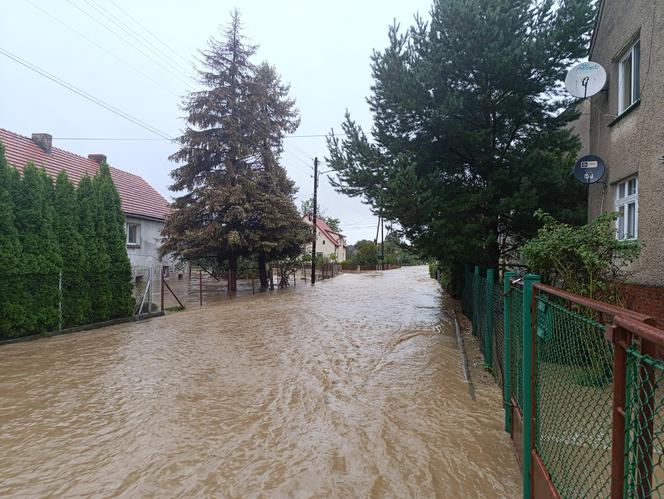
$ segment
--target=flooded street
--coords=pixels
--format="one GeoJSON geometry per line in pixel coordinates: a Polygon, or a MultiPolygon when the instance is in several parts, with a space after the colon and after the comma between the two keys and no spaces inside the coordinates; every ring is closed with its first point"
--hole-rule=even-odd
{"type": "Polygon", "coordinates": [[[518,497],[520,493],[520,472],[503,427],[499,388],[478,384],[473,402],[465,384],[450,318],[440,312],[440,291],[423,266],[377,273],[346,275],[311,286],[298,283],[294,290],[238,299],[199,310],[186,311],[139,323],[0,347],[0,496],[105,496],[148,497],[193,496],[238,497],[518,497]]]}

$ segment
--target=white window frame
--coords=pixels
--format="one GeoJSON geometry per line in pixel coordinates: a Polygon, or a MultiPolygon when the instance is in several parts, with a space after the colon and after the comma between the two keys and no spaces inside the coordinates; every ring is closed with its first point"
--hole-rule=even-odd
{"type": "Polygon", "coordinates": [[[618,91],[618,115],[622,114],[639,100],[640,96],[640,44],[640,40],[637,39],[619,60],[618,65],[619,72],[618,91]],[[624,103],[624,94],[623,89],[626,76],[625,73],[625,62],[631,55],[631,73],[629,76],[631,83],[631,98],[629,103],[624,103]]]}
{"type": "Polygon", "coordinates": [[[615,184],[615,211],[620,213],[620,208],[623,208],[623,215],[616,220],[616,238],[619,240],[634,240],[638,239],[638,195],[639,189],[637,176],[632,176],[615,184]],[[634,204],[634,219],[633,236],[629,237],[630,232],[629,221],[629,206],[634,204]],[[634,194],[629,194],[629,183],[633,180],[635,183],[634,194]],[[624,196],[620,197],[622,185],[624,188],[624,196]],[[620,225],[622,224],[623,234],[620,233],[620,225]]]}
{"type": "Polygon", "coordinates": [[[141,223],[126,222],[126,243],[127,247],[131,247],[133,248],[140,247],[141,243],[141,223]],[[130,226],[136,226],[136,241],[132,243],[129,239],[130,233],[130,226]]]}

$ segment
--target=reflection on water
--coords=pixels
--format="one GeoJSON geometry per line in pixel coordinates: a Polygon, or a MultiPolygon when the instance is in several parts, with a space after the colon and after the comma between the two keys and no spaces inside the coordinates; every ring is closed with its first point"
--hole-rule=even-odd
{"type": "Polygon", "coordinates": [[[136,324],[0,347],[0,496],[81,495],[271,497],[510,497],[519,495],[520,478],[507,436],[502,432],[500,395],[494,387],[478,387],[477,402],[471,401],[461,375],[459,356],[447,316],[439,316],[439,291],[422,266],[367,275],[349,275],[282,293],[240,299],[207,309],[184,312],[136,324]]]}

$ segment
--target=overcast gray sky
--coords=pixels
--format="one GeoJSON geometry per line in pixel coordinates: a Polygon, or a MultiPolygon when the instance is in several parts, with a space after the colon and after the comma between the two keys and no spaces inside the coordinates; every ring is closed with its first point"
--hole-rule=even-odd
{"type": "MultiPolygon", "coordinates": [[[[338,131],[346,108],[367,131],[372,121],[365,99],[369,94],[371,79],[369,62],[372,50],[386,47],[388,27],[395,19],[404,26],[412,25],[414,13],[428,14],[431,0],[339,0],[332,2],[293,0],[270,1],[182,0],[141,1],[113,0],[14,0],[3,4],[0,20],[0,48],[174,137],[183,127],[183,114],[179,108],[180,96],[198,85],[190,80],[195,54],[228,21],[230,9],[239,8],[247,36],[259,47],[255,62],[266,60],[275,66],[285,82],[291,83],[291,95],[296,99],[302,120],[297,135],[325,134],[332,128],[338,131]]],[[[169,173],[174,165],[166,159],[176,148],[173,144],[87,100],[0,54],[0,127],[28,136],[35,132],[52,133],[55,146],[86,156],[90,153],[106,153],[111,165],[141,175],[170,200],[169,173]],[[87,141],[68,138],[158,139],[153,140],[87,141]]],[[[350,242],[374,237],[376,220],[359,200],[336,194],[323,176],[319,188],[320,203],[325,213],[342,219],[342,228],[350,242]]],[[[298,202],[312,196],[312,158],[326,156],[325,138],[287,138],[283,163],[299,187],[298,202]]]]}

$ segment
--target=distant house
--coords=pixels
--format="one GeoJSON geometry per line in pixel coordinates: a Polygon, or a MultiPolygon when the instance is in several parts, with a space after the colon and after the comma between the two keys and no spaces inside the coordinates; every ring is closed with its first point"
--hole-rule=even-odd
{"type": "MultiPolygon", "coordinates": [[[[317,217],[316,224],[317,228],[316,251],[318,256],[323,256],[330,260],[333,254],[337,262],[341,262],[346,260],[346,240],[344,235],[333,231],[323,219],[317,217]]],[[[303,220],[310,225],[314,225],[312,219],[309,215],[304,215],[303,220]]],[[[311,244],[307,244],[306,252],[311,253],[311,244]]]]}
{"type": "Polygon", "coordinates": [[[589,186],[588,213],[590,221],[606,211],[616,211],[619,215],[615,228],[616,238],[620,240],[638,240],[644,244],[638,260],[626,268],[631,273],[626,306],[664,319],[664,239],[660,225],[664,214],[664,197],[661,192],[664,182],[664,74],[664,31],[661,26],[664,15],[664,2],[648,0],[600,0],[589,52],[589,60],[601,64],[607,73],[607,84],[603,90],[585,101],[581,118],[574,128],[582,141],[582,152],[600,156],[606,164],[606,174],[601,181],[589,186]]]}
{"type": "MultiPolygon", "coordinates": [[[[160,259],[158,251],[162,238],[161,233],[170,210],[169,203],[151,186],[142,177],[110,166],[111,177],[119,194],[126,221],[126,242],[128,255],[136,278],[140,279],[146,274],[149,267],[158,272],[169,265],[168,259],[160,259]]],[[[37,132],[28,138],[0,128],[0,140],[5,148],[5,153],[8,163],[21,171],[30,160],[39,168],[43,167],[54,180],[61,170],[65,170],[70,180],[77,185],[84,175],[94,176],[98,171],[100,163],[106,160],[106,156],[101,154],[91,154],[86,158],[61,149],[52,147],[52,135],[37,132]]]]}

